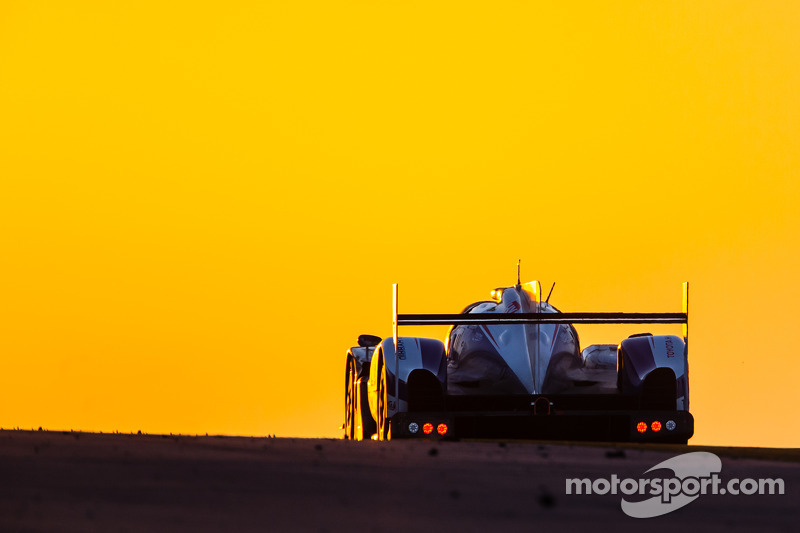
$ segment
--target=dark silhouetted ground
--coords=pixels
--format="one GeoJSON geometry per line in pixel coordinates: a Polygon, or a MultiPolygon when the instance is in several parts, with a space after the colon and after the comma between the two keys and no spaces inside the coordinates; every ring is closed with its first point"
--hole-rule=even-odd
{"type": "Polygon", "coordinates": [[[305,531],[475,531],[490,532],[583,531],[796,531],[800,520],[800,450],[703,448],[722,456],[722,478],[783,477],[787,493],[782,496],[703,496],[681,509],[659,518],[633,519],[620,510],[620,496],[566,496],[566,477],[637,477],[660,461],[699,447],[580,445],[527,442],[348,442],[343,440],[227,437],[200,437],[12,431],[0,431],[0,531],[108,532],[305,531]]]}

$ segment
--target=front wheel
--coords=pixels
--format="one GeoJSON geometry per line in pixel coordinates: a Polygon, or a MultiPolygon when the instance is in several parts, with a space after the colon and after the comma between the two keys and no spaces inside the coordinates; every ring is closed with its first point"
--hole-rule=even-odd
{"type": "Polygon", "coordinates": [[[344,438],[352,440],[355,436],[355,392],[354,387],[355,375],[353,363],[352,359],[348,359],[346,371],[345,394],[345,417],[343,429],[344,429],[344,438]]]}

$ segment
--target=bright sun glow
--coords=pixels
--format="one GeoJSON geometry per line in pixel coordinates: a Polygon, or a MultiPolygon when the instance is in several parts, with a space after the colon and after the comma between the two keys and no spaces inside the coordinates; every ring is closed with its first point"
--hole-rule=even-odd
{"type": "MultiPolygon", "coordinates": [[[[791,349],[800,316],[800,209],[800,38],[800,3],[771,1],[574,2],[182,2],[5,2],[0,23],[0,295],[0,427],[338,437],[342,416],[345,352],[361,333],[391,335],[391,283],[403,286],[402,312],[457,312],[495,288],[516,283],[516,261],[522,257],[522,280],[558,281],[550,302],[564,311],[680,311],[680,283],[692,282],[690,341],[691,407],[697,444],[800,446],[798,432],[785,432],[776,420],[798,420],[794,409],[800,362],[791,349]]],[[[581,328],[581,343],[617,341],[628,329],[581,328]]],[[[443,337],[447,328],[408,328],[408,332],[443,337]]]]}

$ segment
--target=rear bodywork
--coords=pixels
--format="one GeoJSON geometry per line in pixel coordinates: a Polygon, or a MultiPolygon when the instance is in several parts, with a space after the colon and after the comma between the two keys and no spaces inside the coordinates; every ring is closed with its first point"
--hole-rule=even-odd
{"type": "Polygon", "coordinates": [[[376,438],[516,438],[611,441],[684,442],[693,435],[693,419],[688,410],[688,284],[684,285],[683,311],[679,313],[563,313],[542,298],[538,281],[492,290],[492,300],[473,303],[457,315],[405,315],[397,313],[398,293],[395,285],[393,337],[381,340],[369,365],[368,395],[369,419],[376,422],[376,438]],[[615,343],[581,347],[575,323],[683,324],[684,336],[640,334],[615,343]],[[431,324],[452,325],[444,341],[398,336],[398,326],[431,324]]]}

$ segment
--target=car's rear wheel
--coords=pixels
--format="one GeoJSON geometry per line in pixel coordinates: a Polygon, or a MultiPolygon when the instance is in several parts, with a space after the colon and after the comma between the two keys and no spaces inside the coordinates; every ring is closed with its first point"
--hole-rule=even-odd
{"type": "Polygon", "coordinates": [[[653,369],[646,377],[643,382],[640,403],[642,409],[651,410],[676,410],[676,396],[677,386],[675,373],[672,369],[664,367],[653,369]]]}
{"type": "Polygon", "coordinates": [[[377,427],[378,440],[391,440],[391,426],[388,417],[388,410],[387,377],[383,357],[381,356],[378,362],[379,365],[378,370],[377,405],[377,412],[378,416],[377,427]]]}

